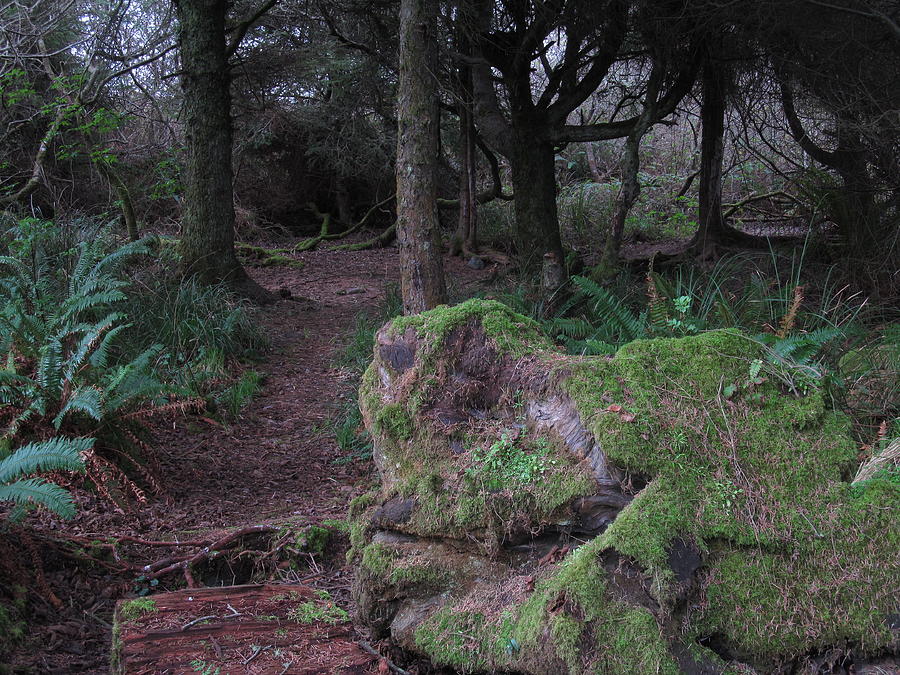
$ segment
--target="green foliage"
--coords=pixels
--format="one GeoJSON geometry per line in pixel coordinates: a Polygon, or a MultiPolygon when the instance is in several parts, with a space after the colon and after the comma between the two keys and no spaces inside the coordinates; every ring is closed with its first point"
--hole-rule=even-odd
{"type": "Polygon", "coordinates": [[[374,312],[364,312],[356,316],[353,329],[346,345],[337,358],[337,365],[350,371],[353,386],[343,398],[341,409],[332,422],[331,429],[338,446],[345,454],[334,462],[337,464],[344,464],[355,461],[366,461],[372,458],[372,446],[371,439],[365,429],[357,398],[357,390],[360,377],[371,361],[375,332],[390,319],[402,313],[402,299],[396,287],[389,287],[384,299],[374,312]]]}
{"type": "Polygon", "coordinates": [[[55,438],[44,442],[30,443],[15,450],[4,457],[0,454],[0,500],[13,502],[16,506],[10,517],[14,520],[20,519],[29,507],[42,506],[64,518],[71,518],[76,511],[70,493],[58,485],[39,478],[27,476],[41,472],[54,471],[80,471],[84,468],[80,453],[87,451],[93,446],[93,439],[79,438],[55,438]]]}
{"type": "Polygon", "coordinates": [[[170,365],[173,371],[188,370],[184,384],[190,384],[192,366],[216,352],[223,360],[258,357],[268,346],[268,341],[259,328],[259,322],[254,312],[247,304],[237,301],[225,284],[207,285],[196,279],[178,279],[172,270],[155,270],[152,280],[138,281],[122,309],[132,317],[131,340],[137,345],[161,344],[171,356],[170,365]]]}
{"type": "Polygon", "coordinates": [[[254,309],[244,302],[237,300],[225,284],[207,285],[196,279],[180,279],[174,271],[163,265],[163,269],[152,269],[153,275],[134,284],[122,309],[133,317],[129,335],[131,348],[140,349],[156,342],[162,345],[167,358],[158,361],[157,368],[161,377],[188,395],[203,398],[207,404],[235,419],[259,389],[264,377],[252,369],[244,370],[236,381],[233,375],[237,361],[257,360],[268,347],[269,341],[261,330],[254,309]]]}
{"type": "Polygon", "coordinates": [[[193,671],[202,675],[219,675],[221,672],[221,667],[217,666],[213,663],[207,662],[201,659],[193,659],[190,664],[193,671]]]}
{"type": "Polygon", "coordinates": [[[645,336],[648,330],[646,313],[636,314],[610,291],[588,278],[577,276],[571,279],[576,291],[559,309],[556,316],[545,323],[548,333],[558,336],[570,353],[593,354],[612,354],[620,345],[645,336]]]}
{"type": "Polygon", "coordinates": [[[148,253],[147,241],[132,242],[108,252],[103,236],[54,256],[42,247],[42,236],[35,236],[27,243],[15,239],[9,248],[18,255],[0,257],[0,296],[4,303],[0,316],[0,350],[8,355],[6,368],[0,372],[0,398],[8,407],[7,437],[15,437],[24,425],[48,423],[55,429],[98,430],[114,419],[158,402],[168,389],[151,372],[162,347],[153,344],[130,360],[116,363],[112,352],[121,333],[128,327],[125,314],[114,310],[125,298],[126,281],[121,278],[121,270],[131,257],[148,253]],[[47,262],[56,256],[65,263],[53,272],[47,262]]]}
{"type": "Polygon", "coordinates": [[[531,483],[541,478],[551,465],[557,462],[549,457],[550,448],[547,442],[535,443],[530,452],[516,444],[508,433],[503,433],[500,439],[491,444],[487,451],[476,447],[471,452],[472,465],[466,469],[466,475],[470,480],[483,484],[488,490],[498,490],[512,486],[531,483]]]}
{"type": "Polygon", "coordinates": [[[288,612],[287,618],[301,624],[309,624],[317,622],[333,625],[349,621],[349,613],[334,604],[329,593],[325,591],[317,591],[318,597],[316,601],[307,601],[299,604],[288,612]]]}
{"type": "Polygon", "coordinates": [[[147,614],[151,614],[156,612],[158,608],[155,600],[151,598],[142,597],[120,603],[118,608],[117,617],[119,621],[129,621],[137,619],[147,614]]]}
{"type": "Polygon", "coordinates": [[[215,396],[215,400],[219,409],[232,418],[237,418],[242,410],[260,390],[264,377],[263,375],[253,370],[246,370],[241,375],[238,380],[223,391],[215,396]]]}

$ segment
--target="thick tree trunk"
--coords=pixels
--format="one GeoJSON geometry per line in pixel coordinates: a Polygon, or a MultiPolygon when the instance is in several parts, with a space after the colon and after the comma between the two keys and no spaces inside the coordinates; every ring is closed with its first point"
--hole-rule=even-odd
{"type": "Polygon", "coordinates": [[[726,226],[722,214],[722,167],[724,152],[724,138],[726,103],[726,77],[715,65],[707,62],[702,72],[701,139],[701,163],[699,181],[699,225],[697,233],[691,243],[691,248],[697,252],[701,258],[706,258],[714,255],[715,246],[726,238],[729,230],[726,226]]]}
{"type": "Polygon", "coordinates": [[[541,130],[528,127],[517,127],[515,131],[515,140],[510,154],[516,221],[516,242],[519,254],[525,266],[535,268],[541,266],[544,253],[553,253],[560,262],[564,260],[560,234],[556,198],[555,154],[553,144],[540,138],[541,130]]]}
{"type": "Polygon", "coordinates": [[[439,148],[439,112],[436,86],[437,58],[436,24],[438,8],[436,0],[400,0],[400,66],[398,98],[397,209],[397,237],[400,250],[401,288],[405,314],[418,313],[447,302],[446,291],[443,275],[435,181],[435,169],[439,148]]]}
{"type": "Polygon", "coordinates": [[[183,273],[196,276],[208,282],[242,281],[246,275],[234,252],[234,213],[232,183],[232,141],[230,107],[229,72],[226,53],[225,24],[227,5],[226,0],[178,0],[179,35],[187,153],[185,172],[184,208],[180,248],[183,273]]]}

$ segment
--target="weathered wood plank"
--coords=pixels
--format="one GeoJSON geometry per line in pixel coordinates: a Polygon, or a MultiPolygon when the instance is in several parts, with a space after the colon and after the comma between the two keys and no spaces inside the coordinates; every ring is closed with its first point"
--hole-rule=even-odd
{"type": "Polygon", "coordinates": [[[266,584],[181,590],[128,601],[120,601],[116,609],[113,637],[112,670],[116,674],[147,675],[154,673],[262,674],[275,673],[306,675],[333,673],[356,675],[375,672],[378,664],[357,645],[346,615],[326,594],[304,586],[266,584]]]}

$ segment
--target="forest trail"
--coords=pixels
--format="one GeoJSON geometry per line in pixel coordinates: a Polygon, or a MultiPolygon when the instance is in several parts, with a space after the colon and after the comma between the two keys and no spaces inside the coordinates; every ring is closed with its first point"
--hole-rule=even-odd
{"type": "Polygon", "coordinates": [[[341,407],[341,397],[347,393],[350,375],[334,365],[358,314],[381,303],[388,285],[397,280],[397,249],[381,249],[361,252],[314,251],[298,255],[304,268],[279,267],[249,268],[254,279],[270,291],[289,290],[292,296],[260,310],[260,320],[273,345],[258,369],[266,374],[262,390],[244,410],[239,420],[224,427],[200,423],[191,418],[177,420],[174,427],[157,434],[157,446],[162,454],[172,505],[159,504],[156,531],[160,533],[228,526],[234,527],[288,516],[313,522],[344,517],[353,486],[369,469],[358,463],[335,463],[344,455],[335,442],[329,426],[341,407]]]}

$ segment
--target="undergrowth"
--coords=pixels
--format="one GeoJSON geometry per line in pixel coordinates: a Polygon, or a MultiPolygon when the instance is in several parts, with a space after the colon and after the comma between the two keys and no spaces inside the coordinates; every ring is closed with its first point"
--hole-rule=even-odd
{"type": "Polygon", "coordinates": [[[91,487],[122,511],[131,499],[146,500],[145,490],[161,491],[161,470],[150,445],[149,422],[152,417],[195,411],[214,403],[233,417],[258,388],[262,376],[249,369],[235,381],[232,364],[265,348],[265,342],[247,309],[233,301],[222,286],[204,287],[194,281],[139,283],[139,277],[175,278],[161,272],[159,241],[153,237],[120,245],[113,234],[113,226],[84,219],[63,225],[31,218],[19,221],[6,232],[1,243],[8,254],[0,257],[0,420],[4,427],[0,439],[0,500],[9,500],[21,506],[42,505],[63,516],[72,516],[72,507],[62,487],[84,483],[70,472],[80,469],[91,487]],[[59,486],[31,474],[53,471],[59,486]]]}
{"type": "Polygon", "coordinates": [[[763,376],[777,378],[787,390],[802,394],[815,387],[825,390],[833,406],[851,410],[858,421],[862,416],[874,421],[869,427],[897,415],[898,378],[894,374],[900,365],[896,313],[887,308],[875,308],[841,281],[836,267],[817,268],[806,260],[807,250],[802,246],[789,257],[772,251],[766,256],[737,255],[721,258],[709,271],[693,265],[679,265],[662,274],[651,266],[641,279],[625,273],[605,287],[586,277],[572,276],[570,283],[549,302],[523,285],[497,297],[510,307],[541,322],[543,329],[571,354],[611,355],[624,345],[641,338],[682,337],[720,328],[739,328],[765,347],[763,376]]]}

